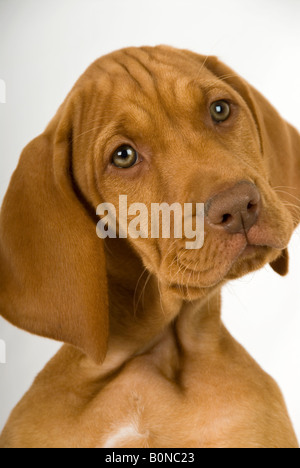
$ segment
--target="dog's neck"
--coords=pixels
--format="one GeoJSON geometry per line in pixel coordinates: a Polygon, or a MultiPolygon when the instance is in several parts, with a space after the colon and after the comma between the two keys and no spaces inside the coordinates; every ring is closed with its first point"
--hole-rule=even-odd
{"type": "Polygon", "coordinates": [[[151,350],[166,341],[166,337],[172,335],[172,346],[189,348],[199,341],[203,344],[206,340],[211,341],[212,335],[215,342],[220,333],[221,326],[220,315],[220,288],[216,289],[203,298],[192,302],[188,302],[166,286],[160,283],[155,275],[148,272],[137,255],[129,249],[125,243],[116,243],[113,250],[109,245],[107,251],[107,264],[109,291],[110,315],[110,335],[107,356],[102,366],[104,372],[110,373],[132,358],[151,350]]]}

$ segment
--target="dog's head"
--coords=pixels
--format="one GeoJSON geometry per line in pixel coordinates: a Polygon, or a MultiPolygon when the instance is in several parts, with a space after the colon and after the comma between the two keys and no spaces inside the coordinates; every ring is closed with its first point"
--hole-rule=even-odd
{"type": "MultiPolygon", "coordinates": [[[[29,331],[73,344],[98,361],[104,357],[108,333],[108,309],[107,280],[104,241],[96,236],[96,210],[99,203],[108,202],[119,208],[119,195],[127,195],[127,204],[142,203],[151,210],[151,203],[205,203],[205,242],[201,249],[187,251],[185,238],[130,238],[126,241],[144,266],[163,284],[184,300],[202,297],[228,279],[236,278],[269,262],[280,275],[287,272],[287,246],[293,230],[300,221],[300,138],[296,130],[286,123],[262,96],[215,57],[206,57],[160,45],[155,48],[131,48],[113,53],[98,60],[83,74],[43,134],[25,148],[2,207],[0,229],[0,313],[13,323],[29,331]]],[[[123,270],[122,249],[117,250],[123,270]]]]}

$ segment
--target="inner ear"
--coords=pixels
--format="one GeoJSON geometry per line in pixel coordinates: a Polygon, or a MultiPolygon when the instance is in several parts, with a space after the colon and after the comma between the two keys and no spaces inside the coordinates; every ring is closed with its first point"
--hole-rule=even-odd
{"type": "Polygon", "coordinates": [[[286,249],[282,250],[281,254],[277,259],[270,263],[270,265],[275,272],[282,276],[284,276],[288,274],[289,268],[289,255],[287,247],[286,249]]]}

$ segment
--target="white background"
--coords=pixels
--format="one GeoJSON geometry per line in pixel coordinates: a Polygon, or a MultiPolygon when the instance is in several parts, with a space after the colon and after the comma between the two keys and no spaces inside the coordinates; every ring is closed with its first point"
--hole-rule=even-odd
{"type": "MultiPolygon", "coordinates": [[[[33,138],[41,133],[76,80],[89,64],[100,56],[113,50],[131,45],[155,45],[163,43],[182,48],[188,48],[200,53],[217,55],[259,89],[278,109],[283,116],[299,128],[300,95],[299,90],[300,58],[300,2],[296,0],[153,0],[149,1],[123,0],[0,0],[0,78],[5,80],[7,89],[6,104],[0,104],[0,202],[5,192],[22,148],[33,138]]],[[[300,294],[299,282],[300,272],[300,238],[298,230],[292,240],[290,250],[291,262],[290,275],[282,280],[268,267],[259,272],[230,284],[224,289],[223,316],[228,328],[265,370],[277,380],[284,394],[299,440],[300,436],[300,294]]],[[[29,386],[36,374],[60,346],[56,342],[32,336],[11,326],[0,318],[0,337],[7,342],[7,364],[0,364],[0,430],[11,410],[29,386]]]]}

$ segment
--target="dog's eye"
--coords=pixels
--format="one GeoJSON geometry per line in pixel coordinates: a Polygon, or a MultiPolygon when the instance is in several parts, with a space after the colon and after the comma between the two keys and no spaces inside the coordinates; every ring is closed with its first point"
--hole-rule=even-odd
{"type": "Polygon", "coordinates": [[[131,146],[125,145],[117,149],[114,153],[112,159],[112,163],[117,167],[126,169],[131,167],[135,165],[137,163],[138,159],[138,154],[131,146]]]}
{"type": "Polygon", "coordinates": [[[210,107],[210,112],[213,119],[217,123],[226,121],[229,117],[231,112],[230,104],[225,101],[221,100],[213,103],[210,107]]]}

